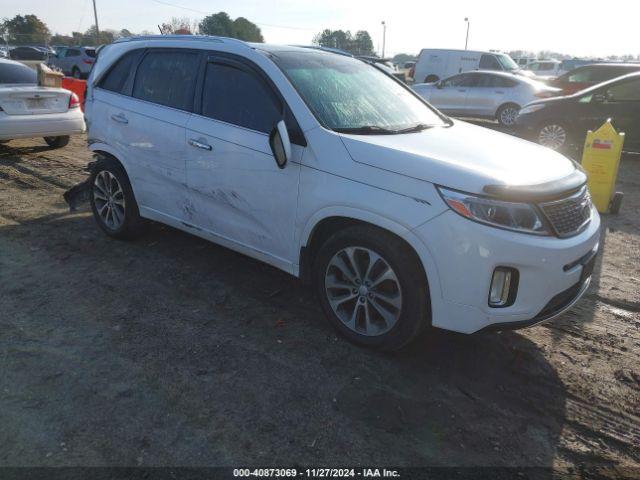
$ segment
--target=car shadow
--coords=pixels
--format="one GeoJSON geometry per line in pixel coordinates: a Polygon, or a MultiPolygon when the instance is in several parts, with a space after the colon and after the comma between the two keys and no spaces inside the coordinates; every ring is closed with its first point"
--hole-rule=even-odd
{"type": "Polygon", "coordinates": [[[0,285],[4,317],[0,322],[0,348],[3,360],[0,403],[3,420],[0,461],[4,465],[186,465],[335,466],[344,465],[462,467],[538,467],[538,478],[550,478],[565,417],[566,391],[540,346],[518,333],[463,335],[432,329],[401,353],[387,354],[359,348],[334,335],[310,290],[285,273],[174,229],[154,224],[146,235],[133,243],[105,238],[87,213],[58,218],[51,217],[0,227],[0,285]]]}

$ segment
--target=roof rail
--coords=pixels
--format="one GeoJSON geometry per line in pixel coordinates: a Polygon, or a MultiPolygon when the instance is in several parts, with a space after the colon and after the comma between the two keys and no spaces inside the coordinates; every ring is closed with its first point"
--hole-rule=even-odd
{"type": "Polygon", "coordinates": [[[252,48],[247,42],[233,38],[216,36],[183,34],[179,35],[175,34],[171,34],[167,35],[145,35],[125,37],[116,40],[112,43],[120,43],[124,42],[142,40],[146,41],[151,40],[172,40],[193,41],[197,41],[221,43],[231,43],[247,47],[248,48],[252,48]]]}

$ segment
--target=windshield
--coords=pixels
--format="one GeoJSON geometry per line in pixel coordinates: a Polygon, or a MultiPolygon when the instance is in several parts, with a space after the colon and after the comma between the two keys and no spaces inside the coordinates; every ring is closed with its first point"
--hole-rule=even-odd
{"type": "Polygon", "coordinates": [[[496,56],[498,60],[504,69],[508,71],[512,70],[516,70],[520,68],[513,60],[510,56],[503,54],[497,54],[496,56]]]}
{"type": "Polygon", "coordinates": [[[338,131],[353,131],[350,133],[396,133],[400,130],[437,125],[445,125],[443,119],[434,111],[405,88],[373,66],[356,59],[339,55],[317,52],[279,52],[272,58],[289,79],[318,120],[323,126],[338,131]]]}
{"type": "Polygon", "coordinates": [[[37,84],[37,74],[34,70],[20,63],[6,62],[0,62],[0,84],[37,84]]]}

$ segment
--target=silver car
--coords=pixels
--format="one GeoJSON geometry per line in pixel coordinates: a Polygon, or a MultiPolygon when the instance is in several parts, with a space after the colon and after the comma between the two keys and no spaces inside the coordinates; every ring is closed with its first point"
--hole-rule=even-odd
{"type": "Polygon", "coordinates": [[[512,126],[521,107],[535,100],[558,95],[562,90],[550,87],[538,81],[525,77],[504,72],[484,71],[475,71],[462,73],[434,83],[414,84],[413,89],[426,100],[444,113],[454,116],[497,119],[502,126],[512,126]]]}
{"type": "Polygon", "coordinates": [[[96,49],[93,47],[78,47],[72,46],[60,48],[56,50],[56,55],[49,57],[48,64],[59,69],[66,75],[70,75],[76,78],[86,78],[92,69],[96,56],[96,49]]]}

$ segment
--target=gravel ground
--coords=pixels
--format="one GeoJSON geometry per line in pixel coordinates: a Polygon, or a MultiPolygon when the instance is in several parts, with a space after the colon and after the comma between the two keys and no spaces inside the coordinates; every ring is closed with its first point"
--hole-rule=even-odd
{"type": "Polygon", "coordinates": [[[387,355],[358,348],[335,336],[310,291],[284,272],[159,224],[136,242],[115,241],[101,234],[87,210],[70,214],[61,196],[64,191],[87,176],[83,169],[90,158],[83,137],[76,137],[66,148],[51,151],[39,140],[13,141],[0,149],[0,466],[177,466],[304,465],[485,466],[552,467],[558,472],[632,478],[640,474],[640,155],[626,155],[621,166],[618,189],[626,193],[620,216],[604,217],[603,248],[589,293],[578,306],[553,322],[522,331],[467,336],[433,330],[401,354],[387,355]]]}

